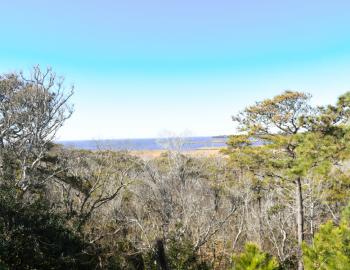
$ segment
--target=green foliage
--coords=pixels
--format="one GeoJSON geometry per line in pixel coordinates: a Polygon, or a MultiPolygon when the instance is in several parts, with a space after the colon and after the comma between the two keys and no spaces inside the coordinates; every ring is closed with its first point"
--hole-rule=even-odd
{"type": "MultiPolygon", "coordinates": [[[[207,270],[211,269],[208,263],[203,260],[202,261],[194,250],[193,244],[189,240],[185,239],[180,239],[170,238],[167,244],[166,249],[166,260],[170,269],[175,270],[207,270]]],[[[156,251],[151,251],[149,254],[145,254],[144,258],[145,264],[145,269],[154,270],[158,270],[160,266],[157,260],[157,256],[156,251]]]]}
{"type": "Polygon", "coordinates": [[[247,243],[244,250],[241,254],[233,256],[233,260],[234,264],[232,270],[277,270],[279,266],[277,260],[273,257],[268,254],[261,251],[259,249],[255,244],[251,243],[247,243]]]}
{"type": "Polygon", "coordinates": [[[315,108],[309,104],[310,95],[298,92],[287,91],[271,99],[267,99],[250,106],[232,119],[238,123],[240,131],[245,132],[244,135],[231,136],[228,142],[229,149],[225,152],[230,155],[232,161],[236,164],[255,172],[263,168],[267,175],[275,174],[277,170],[283,169],[285,177],[293,179],[306,176],[311,172],[321,174],[329,173],[334,163],[348,158],[350,154],[350,133],[347,125],[350,115],[350,92],[338,98],[337,105],[315,108]],[[264,142],[264,146],[256,147],[251,142],[255,139],[264,142]]]}
{"type": "Polygon", "coordinates": [[[11,191],[2,187],[0,198],[0,262],[12,269],[91,269],[97,266],[97,254],[89,255],[90,246],[81,239],[81,237],[68,229],[64,224],[65,221],[58,215],[50,212],[48,205],[41,201],[26,204],[21,202],[17,202],[10,194],[15,194],[11,191]]]}
{"type": "Polygon", "coordinates": [[[348,206],[344,212],[342,220],[338,226],[330,221],[320,227],[319,232],[314,236],[313,244],[309,245],[304,244],[303,248],[304,256],[305,270],[345,270],[350,269],[350,234],[349,217],[350,207],[348,206]]]}
{"type": "Polygon", "coordinates": [[[171,269],[176,270],[188,269],[189,270],[204,270],[209,269],[209,266],[204,262],[199,259],[197,254],[194,251],[193,245],[190,240],[184,239],[180,241],[176,241],[176,239],[171,239],[168,249],[167,256],[168,254],[171,269]]]}

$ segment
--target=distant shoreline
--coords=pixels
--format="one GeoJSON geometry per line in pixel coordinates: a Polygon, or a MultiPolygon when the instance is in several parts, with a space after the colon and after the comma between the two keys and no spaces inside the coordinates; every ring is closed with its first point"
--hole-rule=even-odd
{"type": "Polygon", "coordinates": [[[60,144],[67,148],[79,149],[88,150],[97,150],[101,149],[106,150],[117,150],[140,151],[152,151],[157,150],[161,151],[168,150],[173,150],[190,151],[208,149],[221,148],[226,146],[227,136],[210,136],[208,137],[196,137],[174,138],[160,138],[138,139],[118,139],[114,140],[110,139],[104,140],[87,140],[57,141],[56,143],[60,144]]]}

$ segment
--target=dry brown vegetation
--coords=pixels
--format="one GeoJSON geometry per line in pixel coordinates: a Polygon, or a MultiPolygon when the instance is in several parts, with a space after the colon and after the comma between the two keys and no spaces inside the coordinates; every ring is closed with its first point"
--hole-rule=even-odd
{"type": "MultiPolygon", "coordinates": [[[[224,148],[217,148],[211,147],[213,148],[206,148],[198,149],[187,151],[181,152],[185,155],[191,156],[194,157],[212,157],[220,155],[224,155],[220,151],[224,148]]],[[[130,154],[134,156],[139,157],[143,159],[151,159],[160,157],[161,155],[166,153],[168,151],[166,150],[140,150],[136,151],[129,151],[130,154]]]]}

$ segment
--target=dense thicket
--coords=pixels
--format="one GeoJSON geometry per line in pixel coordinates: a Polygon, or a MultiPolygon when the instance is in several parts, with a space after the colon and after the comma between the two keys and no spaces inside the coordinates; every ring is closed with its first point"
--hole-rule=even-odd
{"type": "Polygon", "coordinates": [[[181,151],[181,143],[168,143],[180,147],[164,152],[159,158],[141,159],[127,152],[68,150],[52,143],[55,134],[72,112],[69,100],[73,89],[65,89],[63,81],[50,70],[42,71],[37,66],[29,76],[17,73],[0,76],[0,269],[237,269],[349,269],[349,210],[342,212],[349,200],[350,182],[348,165],[349,147],[349,116],[350,94],[341,95],[336,104],[322,107],[311,107],[308,94],[289,91],[250,106],[232,119],[238,123],[239,133],[230,137],[227,148],[221,154],[208,157],[197,157],[181,151]]]}

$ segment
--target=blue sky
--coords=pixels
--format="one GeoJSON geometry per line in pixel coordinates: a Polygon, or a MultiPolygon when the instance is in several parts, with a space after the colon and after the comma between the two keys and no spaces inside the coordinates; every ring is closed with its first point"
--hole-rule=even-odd
{"type": "Polygon", "coordinates": [[[59,139],[87,139],[156,137],[165,130],[181,133],[185,131],[193,135],[208,135],[229,134],[235,132],[230,116],[256,100],[275,95],[286,89],[305,91],[313,94],[315,103],[323,104],[335,101],[337,96],[350,89],[350,1],[307,1],[249,0],[218,0],[214,1],[184,0],[171,1],[159,0],[39,1],[0,0],[1,23],[0,48],[0,72],[27,70],[33,65],[52,66],[56,72],[65,76],[67,84],[74,83],[76,91],[72,101],[75,105],[75,113],[59,133],[59,139]]]}

